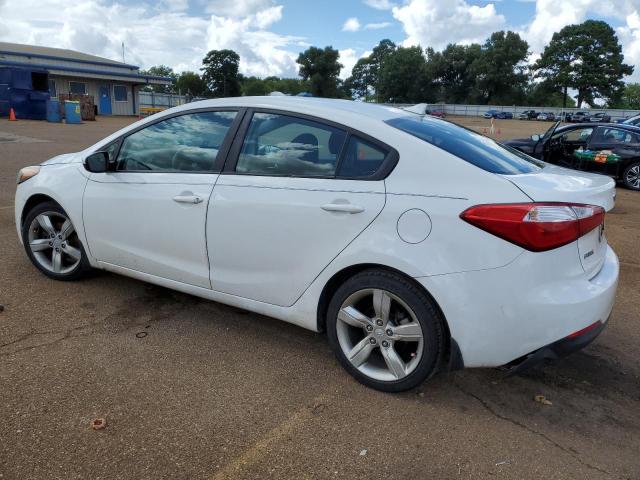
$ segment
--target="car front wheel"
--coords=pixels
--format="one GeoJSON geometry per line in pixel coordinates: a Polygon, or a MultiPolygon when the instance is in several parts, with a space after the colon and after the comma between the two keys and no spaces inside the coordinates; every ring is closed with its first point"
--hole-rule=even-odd
{"type": "Polygon", "coordinates": [[[367,386],[384,391],[393,392],[403,391],[418,386],[436,372],[444,350],[444,322],[428,295],[409,280],[396,273],[382,270],[367,270],[356,275],[344,283],[335,293],[328,307],[327,331],[330,344],[342,366],[360,382],[367,386]]]}
{"type": "Polygon", "coordinates": [[[623,181],[625,186],[630,189],[636,190],[640,190],[640,162],[634,162],[627,166],[623,174],[623,181]]]}
{"type": "Polygon", "coordinates": [[[38,269],[51,278],[58,280],[74,280],[80,278],[91,268],[84,250],[74,226],[67,214],[59,205],[53,202],[47,202],[38,205],[28,212],[22,227],[22,237],[26,252],[31,261],[38,269]]]}

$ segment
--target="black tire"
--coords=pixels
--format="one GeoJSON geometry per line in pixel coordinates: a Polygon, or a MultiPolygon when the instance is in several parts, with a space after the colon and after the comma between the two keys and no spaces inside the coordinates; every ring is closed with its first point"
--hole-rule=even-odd
{"type": "Polygon", "coordinates": [[[35,267],[48,277],[56,280],[67,281],[77,280],[84,277],[91,269],[85,250],[80,240],[75,232],[70,235],[67,243],[74,246],[80,253],[80,260],[71,270],[58,273],[45,268],[37,258],[29,245],[29,238],[30,230],[35,219],[40,215],[47,212],[59,214],[61,217],[55,217],[59,219],[62,217],[69,218],[63,208],[54,201],[41,203],[37,205],[26,214],[21,230],[22,234],[23,244],[27,255],[35,267]]]}
{"type": "Polygon", "coordinates": [[[640,191],[640,177],[637,176],[640,175],[640,162],[636,161],[629,164],[624,170],[622,177],[623,184],[628,188],[632,190],[640,191]]]}
{"type": "MultiPolygon", "coordinates": [[[[361,272],[350,278],[335,292],[328,306],[326,324],[329,343],[341,365],[356,379],[362,384],[375,389],[388,392],[399,392],[413,388],[421,384],[437,372],[445,351],[445,333],[444,320],[429,296],[408,279],[399,274],[384,270],[373,269],[361,272]],[[413,370],[403,378],[395,380],[384,381],[370,377],[352,364],[345,354],[338,338],[338,314],[345,301],[353,294],[366,289],[380,289],[385,290],[402,300],[413,312],[422,329],[423,343],[421,357],[413,370]]],[[[381,344],[378,349],[383,349],[381,344]]]]}

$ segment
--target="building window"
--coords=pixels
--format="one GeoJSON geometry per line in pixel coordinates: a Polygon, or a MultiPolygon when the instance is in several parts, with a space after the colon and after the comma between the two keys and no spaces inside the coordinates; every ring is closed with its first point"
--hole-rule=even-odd
{"type": "Polygon", "coordinates": [[[80,94],[85,95],[86,93],[86,83],[82,82],[78,82],[70,81],[69,84],[69,89],[70,93],[75,94],[80,94]]]}
{"type": "Polygon", "coordinates": [[[114,88],[114,97],[116,102],[126,102],[127,100],[127,87],[123,85],[114,85],[113,90],[114,88]]]}
{"type": "Polygon", "coordinates": [[[57,98],[57,93],[55,80],[51,79],[49,79],[48,82],[48,88],[50,95],[51,98],[57,98]]]}

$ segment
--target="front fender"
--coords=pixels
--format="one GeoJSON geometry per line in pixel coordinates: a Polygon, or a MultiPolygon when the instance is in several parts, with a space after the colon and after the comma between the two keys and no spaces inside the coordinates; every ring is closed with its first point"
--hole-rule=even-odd
{"type": "Polygon", "coordinates": [[[15,221],[19,240],[23,244],[22,233],[22,222],[27,213],[24,209],[35,195],[42,195],[50,198],[61,206],[67,213],[72,222],[92,264],[95,263],[89,252],[87,240],[85,234],[83,220],[83,196],[88,179],[81,164],[75,163],[51,164],[43,165],[38,175],[17,186],[15,198],[15,221]]]}

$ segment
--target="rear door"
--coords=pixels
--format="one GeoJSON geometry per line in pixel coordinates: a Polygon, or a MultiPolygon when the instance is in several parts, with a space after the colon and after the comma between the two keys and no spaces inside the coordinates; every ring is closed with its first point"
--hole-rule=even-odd
{"type": "Polygon", "coordinates": [[[121,141],[115,171],[91,174],[83,200],[83,218],[90,252],[98,260],[105,263],[200,287],[210,288],[209,263],[206,249],[205,228],[208,202],[219,173],[218,158],[222,160],[230,144],[230,134],[234,129],[234,120],[239,113],[235,111],[203,111],[182,114],[158,121],[128,135],[121,141]]]}
{"type": "Polygon", "coordinates": [[[377,217],[386,202],[382,173],[395,159],[395,151],[370,139],[328,122],[296,114],[270,111],[252,111],[247,114],[229,156],[228,163],[215,186],[209,208],[206,237],[211,265],[212,288],[217,291],[281,306],[291,306],[323,269],[377,217]]]}

